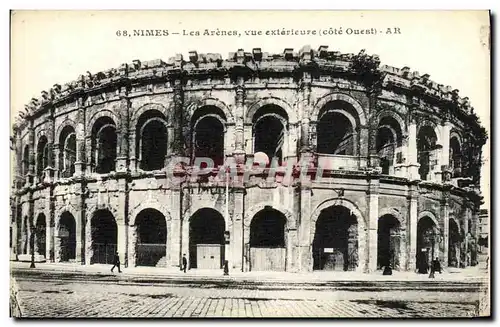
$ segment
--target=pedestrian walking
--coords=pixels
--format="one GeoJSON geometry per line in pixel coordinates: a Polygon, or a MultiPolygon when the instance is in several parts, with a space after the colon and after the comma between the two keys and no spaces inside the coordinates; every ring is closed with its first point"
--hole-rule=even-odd
{"type": "Polygon", "coordinates": [[[187,255],[183,254],[182,263],[182,269],[184,272],[185,273],[186,273],[187,265],[187,261],[186,256],[187,255]]]}
{"type": "Polygon", "coordinates": [[[118,268],[118,272],[121,273],[120,264],[120,260],[118,252],[116,252],[114,256],[113,264],[114,262],[114,264],[112,268],[111,267],[111,272],[114,272],[114,268],[116,267],[118,268]]]}
{"type": "Polygon", "coordinates": [[[224,263],[224,275],[229,275],[229,269],[228,260],[225,260],[224,263]]]}

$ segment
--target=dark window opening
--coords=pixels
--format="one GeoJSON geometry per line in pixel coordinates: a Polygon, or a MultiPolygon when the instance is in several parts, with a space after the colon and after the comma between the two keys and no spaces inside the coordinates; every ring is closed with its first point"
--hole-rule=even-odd
{"type": "Polygon", "coordinates": [[[154,209],[146,209],[140,212],[136,219],[137,233],[137,252],[136,250],[137,259],[136,264],[139,266],[166,266],[166,251],[167,231],[165,218],[163,214],[154,209]]]}
{"type": "MultiPolygon", "coordinates": [[[[401,134],[401,130],[398,123],[394,118],[390,117],[384,117],[380,122],[377,132],[376,144],[376,148],[377,154],[380,160],[380,165],[382,169],[382,174],[391,174],[391,169],[394,165],[394,160],[397,147],[401,145],[402,138],[401,134]]],[[[402,163],[400,158],[398,163],[402,163]]],[[[401,156],[400,151],[397,155],[401,156]]]]}
{"type": "Polygon", "coordinates": [[[283,160],[283,154],[285,143],[285,139],[288,127],[288,115],[284,109],[275,105],[265,105],[257,110],[252,119],[253,127],[254,149],[254,154],[260,152],[265,153],[268,160],[268,166],[272,163],[274,158],[277,160],[278,165],[281,165],[283,160]]]}
{"type": "Polygon", "coordinates": [[[389,266],[393,269],[399,267],[399,261],[398,261],[400,249],[400,225],[398,220],[393,215],[384,215],[379,219],[378,226],[378,244],[377,248],[378,252],[377,259],[377,266],[379,269],[384,267],[389,266]]]}
{"type": "Polygon", "coordinates": [[[140,169],[147,171],[161,170],[164,166],[167,153],[168,141],[167,129],[164,115],[155,109],[142,114],[138,121],[137,128],[137,152],[140,156],[140,169]]]}
{"type": "Polygon", "coordinates": [[[453,178],[459,177],[461,176],[462,160],[463,160],[459,142],[458,141],[456,137],[452,137],[450,141],[450,153],[449,157],[450,163],[449,163],[453,178]]]}
{"type": "Polygon", "coordinates": [[[195,158],[207,157],[213,160],[215,166],[221,166],[224,162],[224,127],[220,120],[212,116],[208,116],[201,119],[196,125],[194,131],[194,145],[195,153],[194,151],[195,158]]]}
{"type": "Polygon", "coordinates": [[[433,162],[435,159],[435,154],[437,138],[435,132],[431,127],[427,126],[423,126],[420,130],[417,137],[417,146],[418,154],[417,152],[418,162],[420,164],[419,173],[421,180],[427,180],[432,169],[433,162]]]}
{"type": "Polygon", "coordinates": [[[37,176],[41,178],[43,176],[44,170],[48,165],[48,142],[46,136],[41,136],[38,142],[37,149],[37,176]]]}
{"type": "Polygon", "coordinates": [[[117,226],[113,215],[107,210],[99,210],[94,215],[91,221],[91,231],[93,255],[91,263],[113,264],[115,254],[117,250],[117,226]]]}
{"type": "Polygon", "coordinates": [[[75,171],[76,153],[76,135],[74,129],[70,126],[66,126],[61,133],[59,144],[60,151],[59,156],[59,167],[62,177],[69,177],[73,176],[75,171]]]}
{"type": "Polygon", "coordinates": [[[283,157],[283,152],[284,138],[286,132],[282,122],[277,118],[273,116],[265,116],[257,121],[254,126],[255,144],[254,153],[261,152],[265,153],[270,163],[272,162],[273,158],[277,158],[278,164],[281,164],[283,157]]]}
{"type": "Polygon", "coordinates": [[[433,221],[428,217],[424,217],[419,220],[417,226],[417,244],[416,263],[418,272],[424,274],[428,272],[431,262],[435,255],[435,248],[438,241],[438,236],[437,229],[433,221]]]}
{"type": "Polygon", "coordinates": [[[452,267],[459,267],[460,258],[458,256],[459,251],[460,247],[461,238],[459,228],[455,221],[452,219],[450,219],[449,222],[448,255],[448,265],[452,267]]]}
{"type": "Polygon", "coordinates": [[[40,214],[37,219],[35,229],[35,252],[41,255],[46,255],[46,218],[44,214],[40,214]]]}
{"type": "Polygon", "coordinates": [[[29,151],[29,147],[27,144],[24,148],[23,155],[23,168],[22,173],[24,177],[28,174],[29,170],[29,155],[30,157],[29,151]]]}
{"type": "Polygon", "coordinates": [[[61,217],[59,224],[59,229],[58,231],[61,244],[60,246],[61,252],[60,261],[68,261],[76,259],[76,223],[74,217],[68,212],[64,212],[61,217]]]}
{"type": "Polygon", "coordinates": [[[353,127],[345,115],[338,112],[326,112],[321,116],[317,125],[317,152],[323,154],[346,155],[354,155],[354,138],[353,127]]]}
{"type": "Polygon", "coordinates": [[[264,209],[259,212],[256,215],[253,219],[250,228],[250,247],[285,247],[285,232],[286,218],[282,213],[274,209],[264,209]]]}
{"type": "Polygon", "coordinates": [[[191,218],[189,224],[189,254],[190,268],[221,268],[224,260],[224,240],[225,223],[224,219],[220,213],[212,209],[206,208],[197,211],[191,218]],[[210,260],[212,259],[214,266],[210,265],[210,260]],[[210,258],[212,256],[215,258],[210,258]]]}
{"type": "Polygon", "coordinates": [[[357,265],[358,257],[357,221],[347,208],[340,206],[332,206],[322,211],[316,222],[316,228],[313,243],[313,270],[328,270],[343,271],[354,270],[357,265]]]}
{"type": "Polygon", "coordinates": [[[101,117],[96,122],[92,130],[92,138],[93,144],[92,149],[93,156],[92,161],[95,166],[95,171],[100,174],[110,173],[115,170],[117,151],[117,137],[115,124],[110,117],[101,117]]]}

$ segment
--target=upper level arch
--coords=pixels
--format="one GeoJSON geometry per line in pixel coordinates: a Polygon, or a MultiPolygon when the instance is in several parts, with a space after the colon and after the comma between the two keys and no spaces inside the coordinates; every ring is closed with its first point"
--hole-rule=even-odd
{"type": "Polygon", "coordinates": [[[292,124],[297,122],[297,116],[293,108],[289,103],[282,99],[275,97],[266,97],[256,101],[249,106],[245,116],[245,124],[252,124],[255,120],[255,116],[257,112],[260,109],[264,107],[270,108],[273,107],[278,107],[282,109],[286,114],[288,122],[292,124]]]}
{"type": "Polygon", "coordinates": [[[366,116],[364,111],[360,103],[352,97],[348,95],[341,93],[330,93],[318,99],[314,105],[310,118],[311,122],[318,122],[321,111],[326,109],[324,107],[332,103],[336,104],[340,104],[340,107],[345,109],[351,107],[351,116],[356,116],[357,116],[358,124],[355,125],[365,126],[367,122],[366,116]],[[356,115],[353,115],[352,112],[356,112],[356,115]]]}

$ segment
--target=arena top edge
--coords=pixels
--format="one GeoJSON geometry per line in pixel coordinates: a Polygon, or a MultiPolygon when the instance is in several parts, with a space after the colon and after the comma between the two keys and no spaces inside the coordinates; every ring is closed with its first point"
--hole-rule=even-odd
{"type": "Polygon", "coordinates": [[[430,80],[430,74],[421,74],[417,71],[411,71],[409,67],[398,68],[380,64],[379,55],[368,55],[364,49],[357,54],[329,51],[325,44],[314,50],[307,44],[297,52],[292,48],[285,48],[281,54],[270,54],[255,47],[250,53],[240,49],[235,52],[230,52],[227,59],[223,59],[220,53],[209,53],[205,54],[190,50],[186,61],[181,53],[165,62],[160,59],[146,61],[134,60],[130,63],[125,63],[118,67],[93,74],[88,72],[74,80],[63,85],[55,84],[47,91],[42,91],[40,97],[31,99],[15,119],[14,130],[21,127],[23,122],[43,109],[82,95],[117,84],[136,83],[142,80],[158,80],[173,81],[181,78],[190,79],[217,73],[218,76],[234,76],[250,77],[268,73],[289,75],[297,79],[305,72],[334,75],[359,80],[369,89],[391,89],[409,93],[442,105],[456,108],[465,119],[472,123],[474,129],[483,130],[478,117],[468,98],[459,96],[459,90],[430,80]]]}

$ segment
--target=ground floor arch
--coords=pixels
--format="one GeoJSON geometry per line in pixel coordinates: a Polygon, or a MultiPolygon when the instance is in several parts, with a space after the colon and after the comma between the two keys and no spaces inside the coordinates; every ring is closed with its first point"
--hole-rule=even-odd
{"type": "Polygon", "coordinates": [[[91,263],[108,264],[113,264],[114,256],[117,251],[117,225],[113,214],[108,210],[103,209],[95,212],[91,220],[91,238],[92,252],[91,263]]]}
{"type": "Polygon", "coordinates": [[[286,271],[286,265],[287,249],[286,216],[281,212],[272,208],[264,208],[255,214],[250,224],[249,242],[250,258],[250,265],[249,270],[254,271],[286,271]]]}
{"type": "Polygon", "coordinates": [[[166,267],[167,241],[167,229],[165,216],[159,211],[155,209],[148,208],[141,211],[138,215],[135,221],[137,241],[136,242],[136,249],[135,253],[136,257],[136,266],[166,267]]]}
{"type": "Polygon", "coordinates": [[[461,237],[459,227],[454,219],[449,219],[448,225],[449,223],[448,246],[448,266],[453,267],[459,267],[460,259],[460,249],[461,237]]]}
{"type": "Polygon", "coordinates": [[[225,240],[224,236],[225,228],[225,221],[222,215],[216,210],[209,208],[203,208],[196,211],[191,217],[189,221],[189,268],[208,269],[222,269],[225,258],[225,240]]]}
{"type": "Polygon", "coordinates": [[[312,243],[313,265],[313,270],[346,271],[355,270],[358,264],[358,223],[356,218],[348,208],[338,205],[335,205],[322,209],[315,223],[315,231],[312,243]]]}
{"type": "Polygon", "coordinates": [[[58,252],[59,261],[65,262],[66,261],[71,261],[75,260],[76,256],[76,224],[75,219],[72,214],[68,212],[64,212],[61,216],[57,233],[57,238],[59,242],[59,254],[58,252]]]}
{"type": "Polygon", "coordinates": [[[35,226],[35,247],[34,249],[36,254],[42,255],[45,256],[46,254],[46,218],[45,214],[41,213],[40,213],[37,218],[35,226]]]}
{"type": "Polygon", "coordinates": [[[401,231],[401,224],[397,218],[390,214],[387,214],[380,217],[378,222],[377,239],[377,268],[381,269],[384,267],[389,266],[393,269],[399,270],[401,264],[400,260],[401,254],[401,244],[402,240],[401,231]]]}
{"type": "Polygon", "coordinates": [[[438,256],[439,252],[439,246],[440,236],[438,228],[436,224],[432,218],[428,216],[424,216],[420,218],[417,224],[417,244],[416,261],[416,265],[418,272],[423,274],[427,273],[430,267],[431,261],[438,256]]]}

